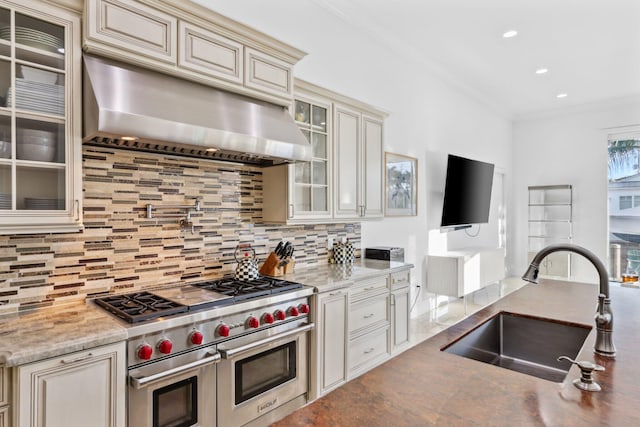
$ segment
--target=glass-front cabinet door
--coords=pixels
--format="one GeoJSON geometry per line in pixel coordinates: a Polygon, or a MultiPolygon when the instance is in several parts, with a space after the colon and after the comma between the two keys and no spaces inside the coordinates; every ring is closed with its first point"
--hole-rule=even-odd
{"type": "Polygon", "coordinates": [[[0,1],[0,234],[70,231],[80,229],[81,193],[80,124],[79,111],[81,94],[80,75],[80,22],[78,16],[34,0],[0,1]]]}
{"type": "Polygon", "coordinates": [[[293,184],[291,190],[292,197],[290,201],[293,211],[289,215],[294,218],[308,217],[315,218],[329,217],[331,215],[330,175],[331,164],[329,155],[330,151],[330,102],[322,102],[321,100],[297,95],[295,102],[295,120],[304,135],[312,146],[312,160],[308,162],[298,162],[290,166],[293,170],[289,173],[294,177],[289,181],[293,184]]]}

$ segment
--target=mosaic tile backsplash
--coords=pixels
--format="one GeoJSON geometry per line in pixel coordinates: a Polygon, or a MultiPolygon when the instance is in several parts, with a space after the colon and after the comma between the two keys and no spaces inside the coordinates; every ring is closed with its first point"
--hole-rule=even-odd
{"type": "Polygon", "coordinates": [[[268,197],[269,189],[263,188],[262,170],[257,167],[112,149],[84,146],[83,153],[84,231],[77,233],[20,235],[0,235],[0,314],[61,303],[112,292],[132,291],[179,283],[194,282],[231,273],[235,269],[234,251],[239,243],[251,243],[259,260],[263,260],[282,238],[294,243],[296,266],[328,262],[327,239],[347,237],[356,247],[360,247],[360,223],[288,226],[262,223],[262,205],[264,197],[268,197]],[[146,206],[193,205],[196,197],[201,199],[201,211],[191,213],[194,232],[188,227],[183,230],[178,223],[183,209],[160,209],[153,212],[154,219],[148,219],[146,206]]]}

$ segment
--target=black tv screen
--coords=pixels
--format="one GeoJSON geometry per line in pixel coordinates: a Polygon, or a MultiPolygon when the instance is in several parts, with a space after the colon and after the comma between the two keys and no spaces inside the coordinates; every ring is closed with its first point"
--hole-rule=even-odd
{"type": "Polygon", "coordinates": [[[448,157],[441,226],[446,227],[484,223],[488,223],[489,219],[490,204],[494,171],[494,165],[492,164],[452,155],[448,157]]]}

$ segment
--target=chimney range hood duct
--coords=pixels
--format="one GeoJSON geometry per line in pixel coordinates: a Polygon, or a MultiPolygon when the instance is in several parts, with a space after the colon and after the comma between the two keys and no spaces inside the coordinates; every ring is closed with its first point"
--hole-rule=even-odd
{"type": "Polygon", "coordinates": [[[246,163],[264,166],[287,162],[311,160],[311,149],[310,145],[285,108],[266,102],[227,92],[193,82],[126,64],[86,55],[84,59],[84,79],[83,83],[84,139],[85,144],[102,145],[161,153],[246,163]]]}

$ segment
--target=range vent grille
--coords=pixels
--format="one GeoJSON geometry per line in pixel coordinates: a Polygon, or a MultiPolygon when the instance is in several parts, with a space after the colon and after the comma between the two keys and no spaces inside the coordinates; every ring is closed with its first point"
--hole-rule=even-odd
{"type": "Polygon", "coordinates": [[[86,145],[103,146],[139,151],[196,158],[231,162],[255,165],[260,166],[269,166],[277,164],[273,159],[264,158],[259,156],[227,150],[209,151],[201,147],[185,145],[175,145],[165,142],[161,142],[134,140],[97,136],[83,143],[86,145]]]}

